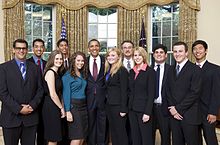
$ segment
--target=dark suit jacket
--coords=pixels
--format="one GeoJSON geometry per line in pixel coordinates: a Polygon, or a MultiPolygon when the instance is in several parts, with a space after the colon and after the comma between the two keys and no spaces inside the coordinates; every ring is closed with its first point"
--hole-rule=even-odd
{"type": "Polygon", "coordinates": [[[176,109],[178,113],[180,113],[183,117],[183,121],[184,121],[190,124],[199,124],[201,121],[201,114],[199,106],[199,96],[201,88],[201,81],[202,83],[201,76],[201,71],[199,67],[189,61],[187,61],[185,65],[183,67],[178,76],[176,76],[176,74],[175,65],[171,66],[168,77],[167,82],[167,93],[168,105],[171,106],[175,106],[176,109]]]}
{"type": "Polygon", "coordinates": [[[114,105],[119,105],[120,107],[121,112],[127,113],[128,111],[128,106],[127,108],[128,100],[128,73],[127,69],[123,66],[121,66],[121,67],[114,75],[109,77],[109,78],[106,82],[107,92],[106,96],[107,100],[107,104],[114,105]]]}
{"type": "Polygon", "coordinates": [[[202,86],[200,98],[201,101],[200,101],[202,112],[205,115],[210,114],[217,115],[219,110],[220,100],[220,96],[219,98],[220,92],[220,67],[207,61],[206,61],[203,66],[201,70],[202,70],[202,86]]]}
{"type": "MultiPolygon", "coordinates": [[[[42,59],[43,65],[43,71],[46,65],[47,61],[46,61],[42,59]]],[[[34,58],[32,57],[30,57],[30,58],[26,60],[33,62],[35,64],[34,58]]]]}
{"type": "MultiPolygon", "coordinates": [[[[86,90],[87,100],[87,105],[88,109],[94,109],[96,107],[104,108],[104,105],[106,90],[105,84],[104,69],[105,58],[101,56],[100,55],[101,59],[101,64],[99,72],[96,80],[95,81],[89,69],[89,65],[88,68],[88,73],[87,86],[86,90]],[[96,89],[96,94],[94,94],[94,93],[96,89]]],[[[87,58],[88,62],[89,62],[89,57],[87,58]]]]}
{"type": "Polygon", "coordinates": [[[0,65],[0,99],[2,102],[2,106],[0,118],[0,125],[3,127],[8,128],[17,127],[23,124],[24,126],[28,126],[37,125],[38,121],[38,112],[37,108],[43,96],[43,92],[42,83],[40,76],[40,71],[37,67],[36,65],[29,61],[26,61],[26,78],[24,81],[23,79],[19,68],[15,60],[15,59],[12,60],[4,63],[0,65]],[[19,113],[22,108],[21,104],[27,104],[31,105],[34,110],[31,114],[27,115],[23,115],[19,113]]]}
{"type": "Polygon", "coordinates": [[[152,110],[155,93],[156,81],[156,75],[154,69],[148,66],[145,71],[141,70],[138,75],[136,79],[134,79],[135,77],[135,73],[133,69],[130,70],[129,79],[129,87],[130,91],[129,96],[129,109],[149,115],[153,114],[152,113],[152,110]]]}

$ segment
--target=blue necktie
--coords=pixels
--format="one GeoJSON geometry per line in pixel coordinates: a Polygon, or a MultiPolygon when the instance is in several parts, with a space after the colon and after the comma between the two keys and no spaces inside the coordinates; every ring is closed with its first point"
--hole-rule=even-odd
{"type": "Polygon", "coordinates": [[[26,74],[26,70],[24,62],[21,62],[20,65],[20,69],[23,79],[25,79],[26,74]]]}
{"type": "Polygon", "coordinates": [[[178,64],[176,67],[176,76],[178,76],[180,72],[180,66],[178,64]]]}
{"type": "Polygon", "coordinates": [[[158,63],[156,71],[156,93],[155,98],[156,100],[159,96],[160,80],[160,66],[158,63]]]}

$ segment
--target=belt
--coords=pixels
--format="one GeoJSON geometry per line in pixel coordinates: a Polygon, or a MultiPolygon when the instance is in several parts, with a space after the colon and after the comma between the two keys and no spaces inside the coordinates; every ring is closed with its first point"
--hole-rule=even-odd
{"type": "Polygon", "coordinates": [[[162,103],[153,103],[155,104],[153,105],[157,107],[162,105],[162,103]]]}

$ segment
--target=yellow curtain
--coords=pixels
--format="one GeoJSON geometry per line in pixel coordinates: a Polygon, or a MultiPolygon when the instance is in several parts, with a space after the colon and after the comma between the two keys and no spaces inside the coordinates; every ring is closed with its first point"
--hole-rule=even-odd
{"type": "MultiPolygon", "coordinates": [[[[113,6],[120,6],[126,9],[131,10],[139,9],[140,8],[147,4],[155,4],[162,5],[167,4],[178,0],[106,0],[108,1],[102,0],[27,0],[25,1],[35,2],[41,4],[59,4],[63,6],[68,9],[75,10],[80,9],[86,6],[91,5],[101,8],[105,8],[113,6]]],[[[200,6],[199,4],[200,0],[184,0],[185,3],[192,8],[200,10],[200,6]]],[[[3,8],[7,8],[14,7],[20,0],[2,0],[3,2],[3,8]]]]}
{"type": "Polygon", "coordinates": [[[13,58],[12,47],[13,41],[16,39],[20,38],[24,38],[24,5],[24,0],[20,0],[14,7],[6,9],[4,9],[4,47],[5,61],[7,61],[13,58]]]}
{"type": "Polygon", "coordinates": [[[86,53],[87,53],[87,32],[88,16],[87,7],[84,7],[78,10],[69,10],[59,4],[57,4],[56,7],[56,21],[58,22],[56,26],[56,36],[57,40],[60,39],[61,27],[61,20],[63,16],[66,27],[68,40],[71,53],[78,51],[82,51],[86,53]]]}
{"type": "Polygon", "coordinates": [[[179,2],[180,6],[179,17],[179,40],[182,41],[186,42],[189,48],[189,54],[188,58],[193,61],[194,58],[192,54],[192,47],[191,49],[192,44],[197,38],[197,11],[199,10],[191,8],[184,0],[180,0],[179,2]]]}
{"type": "Polygon", "coordinates": [[[145,24],[145,32],[148,32],[146,31],[147,25],[147,21],[148,13],[147,15],[148,10],[148,6],[146,5],[142,7],[136,10],[128,10],[124,8],[119,6],[118,9],[118,47],[123,41],[124,40],[130,40],[135,43],[133,44],[136,46],[138,45],[140,36],[141,26],[142,18],[145,24]]]}

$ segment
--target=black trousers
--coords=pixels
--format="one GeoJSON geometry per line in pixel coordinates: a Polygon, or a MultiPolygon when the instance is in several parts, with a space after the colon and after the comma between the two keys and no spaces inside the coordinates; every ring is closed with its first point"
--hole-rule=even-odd
{"type": "Polygon", "coordinates": [[[88,112],[89,130],[88,132],[87,145],[107,145],[108,143],[108,134],[107,123],[107,119],[106,112],[104,108],[99,108],[97,107],[93,109],[89,109],[88,112]]]}
{"type": "Polygon", "coordinates": [[[106,106],[106,110],[107,116],[109,123],[111,137],[112,141],[112,145],[128,145],[128,138],[126,130],[126,115],[125,117],[121,117],[120,114],[120,106],[118,105],[111,105],[107,104],[106,106]]]}
{"type": "Polygon", "coordinates": [[[3,126],[3,132],[4,144],[7,145],[18,145],[20,139],[20,144],[23,145],[35,145],[36,133],[37,129],[37,125],[35,126],[31,126],[27,127],[22,125],[21,126],[12,128],[4,128],[3,126]]]}
{"type": "Polygon", "coordinates": [[[199,145],[199,125],[194,125],[186,123],[187,122],[177,120],[173,118],[171,118],[171,123],[172,139],[172,145],[186,145],[184,144],[191,145],[199,145]]]}
{"type": "Polygon", "coordinates": [[[202,123],[199,127],[199,131],[200,145],[204,144],[203,143],[201,130],[202,131],[203,129],[203,134],[205,141],[207,145],[218,145],[218,142],[215,129],[216,122],[211,124],[209,123],[208,123],[207,119],[207,115],[204,115],[202,119],[202,123]]]}
{"type": "Polygon", "coordinates": [[[131,128],[131,132],[133,145],[153,145],[152,128],[152,120],[151,117],[149,121],[144,123],[142,120],[143,114],[143,113],[138,112],[130,110],[129,113],[129,117],[131,128]]]}
{"type": "Polygon", "coordinates": [[[47,145],[47,142],[44,138],[44,127],[43,123],[42,110],[42,105],[43,104],[39,105],[39,122],[37,128],[37,145],[47,145]]]}
{"type": "Polygon", "coordinates": [[[156,131],[158,128],[160,133],[161,139],[161,145],[170,145],[171,143],[171,138],[170,123],[169,121],[170,117],[166,116],[165,117],[162,111],[162,106],[158,104],[154,104],[153,111],[153,133],[154,145],[155,143],[156,131]]]}

